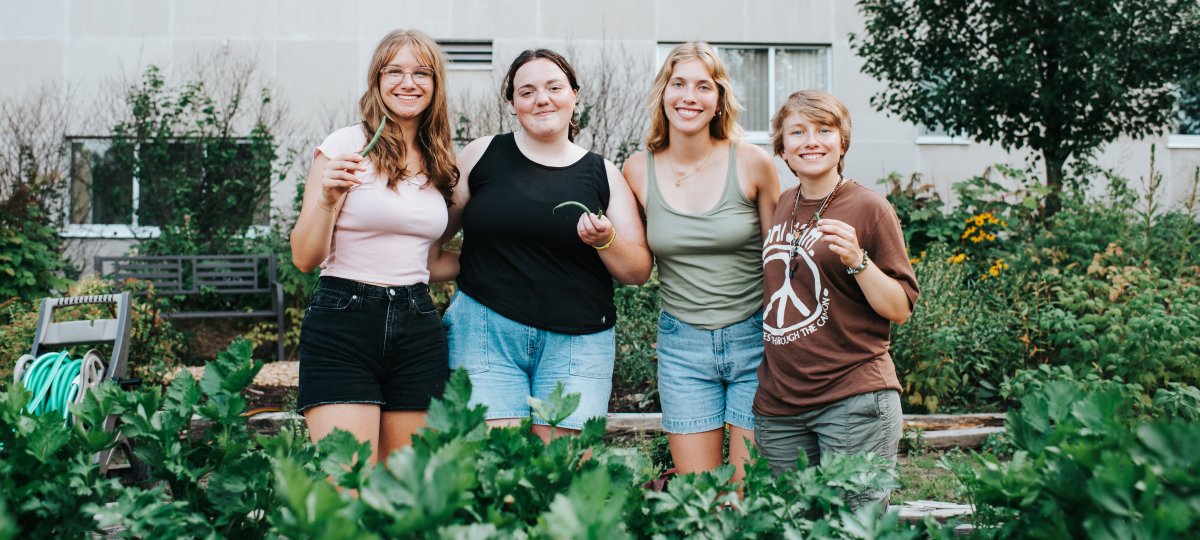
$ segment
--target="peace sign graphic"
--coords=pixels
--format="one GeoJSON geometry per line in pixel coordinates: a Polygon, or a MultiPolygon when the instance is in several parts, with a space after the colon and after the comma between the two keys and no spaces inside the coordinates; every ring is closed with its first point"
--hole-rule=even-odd
{"type": "Polygon", "coordinates": [[[770,296],[764,316],[764,329],[772,335],[782,335],[804,327],[814,322],[823,314],[824,306],[821,300],[827,293],[823,286],[821,275],[816,264],[812,259],[813,253],[813,245],[821,235],[814,230],[806,231],[797,253],[798,272],[810,271],[813,277],[812,281],[813,287],[810,298],[813,303],[812,308],[794,291],[792,279],[788,279],[787,267],[790,261],[789,251],[793,233],[788,233],[784,243],[778,243],[766,248],[764,256],[764,269],[773,264],[783,265],[785,278],[780,288],[770,296]],[[797,323],[785,325],[788,320],[798,319],[797,323]]]}

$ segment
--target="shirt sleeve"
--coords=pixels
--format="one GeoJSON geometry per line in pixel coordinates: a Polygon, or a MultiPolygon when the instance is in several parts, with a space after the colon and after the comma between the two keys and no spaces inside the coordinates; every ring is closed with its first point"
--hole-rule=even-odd
{"type": "Polygon", "coordinates": [[[898,217],[893,207],[883,197],[876,194],[873,198],[876,202],[875,225],[862,247],[867,250],[872,263],[877,265],[884,274],[898,281],[908,298],[910,308],[915,306],[919,293],[919,288],[904,240],[903,234],[898,217]]]}
{"type": "Polygon", "coordinates": [[[356,152],[365,147],[366,139],[359,124],[342,128],[330,134],[314,151],[314,160],[319,154],[323,154],[328,158],[332,159],[339,155],[356,152]]]}

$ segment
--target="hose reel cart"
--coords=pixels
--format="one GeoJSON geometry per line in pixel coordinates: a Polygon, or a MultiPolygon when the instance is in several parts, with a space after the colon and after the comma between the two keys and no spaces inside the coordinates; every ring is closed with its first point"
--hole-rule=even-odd
{"type": "MultiPolygon", "coordinates": [[[[86,344],[112,344],[112,352],[106,366],[95,351],[88,351],[81,360],[79,375],[73,382],[64,378],[54,382],[59,388],[51,388],[48,383],[43,390],[33,389],[35,394],[31,409],[49,395],[64,396],[67,391],[63,388],[70,384],[78,400],[89,386],[81,381],[90,376],[98,381],[112,380],[127,388],[137,385],[141,380],[125,379],[131,326],[131,310],[130,293],[42,299],[31,355],[23,356],[16,366],[14,379],[21,385],[23,378],[33,376],[33,370],[40,363],[47,363],[56,353],[45,351],[86,344]],[[91,304],[114,305],[115,318],[88,319],[53,322],[55,311],[60,308],[91,304]],[[90,371],[103,374],[98,378],[90,371]]],[[[92,457],[98,463],[102,474],[107,474],[113,467],[113,456],[118,449],[122,450],[135,477],[144,467],[133,454],[128,440],[120,436],[117,445],[92,457]]],[[[104,420],[102,429],[110,433],[116,427],[117,415],[110,415],[104,420]]],[[[67,361],[65,350],[61,355],[67,361]]],[[[61,370],[56,368],[52,372],[56,374],[61,370]]],[[[65,419],[65,404],[62,407],[65,419]]]]}

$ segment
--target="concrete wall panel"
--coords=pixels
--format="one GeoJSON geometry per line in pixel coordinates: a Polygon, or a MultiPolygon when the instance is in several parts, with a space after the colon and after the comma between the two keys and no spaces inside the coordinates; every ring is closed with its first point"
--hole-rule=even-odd
{"type": "Polygon", "coordinates": [[[172,6],[171,2],[152,0],[118,0],[120,1],[72,2],[69,17],[69,33],[72,38],[83,37],[99,38],[106,37],[126,39],[134,37],[166,37],[172,32],[171,18],[172,6]]]}
{"type": "Polygon", "coordinates": [[[67,36],[67,20],[68,0],[25,1],[19,0],[7,0],[0,3],[0,38],[6,39],[15,38],[31,38],[35,39],[56,38],[63,38],[67,36]]]}

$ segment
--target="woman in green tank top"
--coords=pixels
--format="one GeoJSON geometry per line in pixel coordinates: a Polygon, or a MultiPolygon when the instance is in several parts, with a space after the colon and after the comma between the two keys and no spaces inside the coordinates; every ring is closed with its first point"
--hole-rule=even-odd
{"type": "Polygon", "coordinates": [[[741,111],[725,68],[709,44],[694,42],[675,46],[659,71],[647,101],[652,125],[643,150],[626,161],[623,171],[645,214],[649,244],[659,268],[662,308],[659,323],[659,392],[673,460],[679,473],[701,472],[721,466],[726,425],[730,428],[729,462],[737,467],[733,481],[740,481],[749,451],[746,442],[753,444],[753,399],[757,386],[757,369],[763,354],[761,307],[763,299],[761,249],[765,231],[762,224],[769,222],[779,195],[779,177],[769,155],[758,146],[738,144],[737,114],[741,111]]]}

